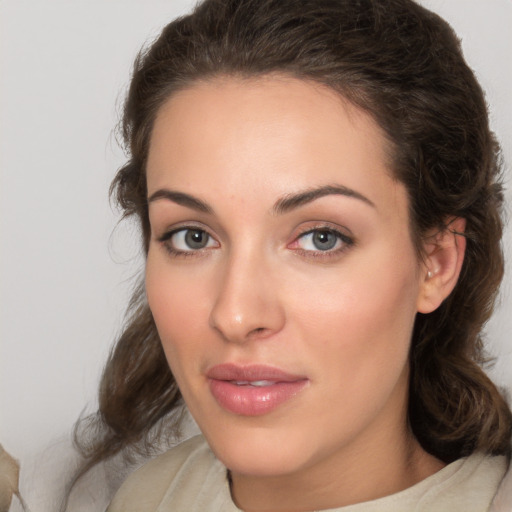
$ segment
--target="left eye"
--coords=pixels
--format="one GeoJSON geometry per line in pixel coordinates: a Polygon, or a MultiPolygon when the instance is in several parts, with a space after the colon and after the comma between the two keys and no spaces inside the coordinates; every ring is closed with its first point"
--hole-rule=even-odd
{"type": "Polygon", "coordinates": [[[168,239],[168,244],[175,250],[181,252],[187,252],[199,250],[206,248],[215,246],[215,241],[206,231],[199,229],[185,228],[174,232],[168,239]]]}
{"type": "Polygon", "coordinates": [[[332,251],[341,248],[345,243],[349,243],[349,240],[340,233],[329,229],[315,229],[300,236],[297,240],[297,244],[300,249],[307,251],[332,251]]]}

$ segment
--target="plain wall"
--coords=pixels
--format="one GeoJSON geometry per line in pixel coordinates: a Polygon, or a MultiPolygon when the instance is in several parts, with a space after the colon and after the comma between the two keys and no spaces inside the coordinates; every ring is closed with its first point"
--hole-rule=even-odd
{"type": "MultiPolygon", "coordinates": [[[[3,0],[0,4],[0,228],[1,255],[0,380],[0,442],[22,461],[46,447],[53,439],[67,433],[84,407],[93,410],[99,374],[115,335],[119,331],[133,278],[141,266],[137,232],[129,224],[115,228],[118,214],[109,207],[108,186],[124,156],[116,143],[114,131],[134,56],[144,41],[153,38],[167,21],[189,9],[191,0],[44,0],[3,0]]],[[[484,86],[491,109],[492,125],[502,143],[506,161],[512,162],[512,103],[509,90],[512,79],[512,2],[508,0],[423,0],[424,5],[432,8],[449,20],[462,39],[465,56],[484,86]]],[[[510,262],[500,305],[488,329],[491,351],[499,357],[492,378],[512,390],[512,295],[510,262]]],[[[504,238],[509,261],[512,262],[512,236],[510,225],[504,238]]],[[[512,203],[511,191],[507,191],[508,204],[512,203]]]]}

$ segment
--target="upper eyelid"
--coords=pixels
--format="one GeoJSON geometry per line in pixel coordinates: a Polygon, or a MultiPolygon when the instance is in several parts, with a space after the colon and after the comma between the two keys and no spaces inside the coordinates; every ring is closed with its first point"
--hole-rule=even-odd
{"type": "Polygon", "coordinates": [[[172,238],[178,233],[185,231],[203,231],[219,248],[221,243],[207,230],[197,226],[189,225],[184,226],[180,226],[166,230],[162,235],[156,237],[156,241],[164,247],[172,256],[179,257],[190,257],[196,255],[196,256],[208,250],[208,251],[216,247],[207,247],[207,246],[199,248],[187,250],[177,248],[172,241],[172,238]]]}
{"type": "Polygon", "coordinates": [[[299,243],[299,240],[304,237],[318,231],[328,231],[336,235],[343,247],[323,251],[319,249],[317,250],[310,249],[294,248],[295,251],[301,252],[305,255],[318,255],[325,258],[332,257],[343,252],[356,245],[357,241],[351,230],[345,226],[342,225],[324,221],[315,223],[312,225],[304,226],[299,233],[295,234],[289,245],[299,243]]]}
{"type": "Polygon", "coordinates": [[[336,223],[325,221],[314,221],[301,224],[309,224],[303,227],[299,226],[298,231],[299,232],[294,235],[294,239],[309,233],[316,231],[320,231],[324,230],[339,233],[341,236],[353,239],[354,235],[351,230],[347,227],[336,223]]]}
{"type": "MultiPolygon", "coordinates": [[[[220,242],[213,236],[207,231],[203,229],[195,229],[192,227],[179,228],[175,230],[171,230],[165,233],[160,237],[159,236],[158,241],[164,245],[168,245],[171,243],[171,239],[178,233],[182,231],[195,230],[199,231],[203,231],[208,237],[211,240],[218,246],[212,248],[216,248],[220,247],[220,242]]],[[[204,247],[195,249],[187,250],[178,249],[174,247],[173,248],[174,251],[180,253],[197,252],[202,251],[206,249],[210,249],[213,247],[204,247]]]]}
{"type": "Polygon", "coordinates": [[[174,234],[180,231],[189,230],[198,230],[203,231],[211,237],[216,239],[211,230],[206,226],[201,223],[184,222],[183,224],[179,223],[175,225],[166,228],[162,230],[161,234],[157,235],[155,231],[155,238],[160,241],[168,238],[174,234]]]}
{"type": "MultiPolygon", "coordinates": [[[[355,238],[352,232],[348,227],[329,221],[308,221],[300,224],[307,224],[304,226],[299,226],[292,230],[291,243],[301,237],[313,232],[325,230],[338,234],[343,239],[349,239],[354,244],[355,238]]],[[[157,241],[165,241],[174,234],[180,231],[190,229],[197,229],[203,231],[220,243],[219,237],[213,229],[199,221],[183,221],[167,227],[158,234],[155,229],[154,237],[157,241]]]]}
{"type": "Polygon", "coordinates": [[[201,229],[217,240],[227,239],[227,233],[223,228],[221,222],[215,219],[206,219],[202,214],[191,216],[170,217],[157,215],[150,217],[150,223],[151,235],[154,239],[158,240],[167,233],[181,229],[191,228],[192,229],[201,229]]]}
{"type": "Polygon", "coordinates": [[[344,233],[337,229],[331,228],[326,228],[328,227],[323,228],[313,228],[305,231],[296,236],[294,240],[295,241],[307,235],[310,235],[318,231],[327,231],[333,233],[345,243],[354,243],[353,235],[348,235],[344,233]]]}
{"type": "Polygon", "coordinates": [[[335,228],[324,226],[326,227],[319,227],[309,228],[299,234],[298,237],[299,237],[319,231],[327,231],[344,236],[349,236],[344,234],[341,230],[335,228]]]}

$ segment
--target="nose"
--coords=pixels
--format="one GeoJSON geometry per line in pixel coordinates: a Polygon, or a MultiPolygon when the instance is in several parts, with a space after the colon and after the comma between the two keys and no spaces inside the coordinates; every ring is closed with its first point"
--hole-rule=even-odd
{"type": "Polygon", "coordinates": [[[285,323],[285,316],[284,305],[280,299],[279,284],[273,277],[271,265],[265,264],[263,257],[256,255],[247,255],[234,256],[225,262],[223,271],[218,280],[219,284],[215,300],[210,315],[210,326],[218,331],[226,341],[237,343],[243,343],[250,340],[268,338],[282,329],[285,323]]]}

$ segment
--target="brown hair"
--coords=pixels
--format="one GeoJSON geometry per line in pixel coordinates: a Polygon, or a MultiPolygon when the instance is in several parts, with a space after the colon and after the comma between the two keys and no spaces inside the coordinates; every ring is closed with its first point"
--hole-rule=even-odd
{"type": "MultiPolygon", "coordinates": [[[[447,462],[478,450],[510,456],[512,417],[509,407],[481,368],[484,360],[481,330],[491,313],[503,270],[500,211],[503,199],[499,178],[499,148],[489,128],[484,94],[463,58],[458,40],[446,21],[410,0],[205,0],[192,13],[167,25],[157,40],[137,57],[124,112],[122,131],[130,159],[119,171],[110,189],[126,216],[136,215],[140,222],[144,247],[147,251],[150,232],[146,194],[145,166],[154,118],[165,99],[195,81],[221,75],[254,76],[276,72],[325,84],[373,116],[386,133],[394,150],[394,170],[397,179],[405,184],[410,198],[411,231],[419,249],[422,235],[431,228],[447,229],[445,222],[451,216],[466,218],[467,248],[462,272],[455,290],[434,313],[417,316],[410,352],[411,369],[409,419],[413,432],[427,451],[447,462]]],[[[82,471],[130,446],[142,446],[152,427],[181,406],[181,396],[167,364],[142,285],[133,293],[129,320],[110,356],[101,381],[98,413],[93,419],[96,436],[87,443],[76,439],[86,458],[82,471]]]]}

